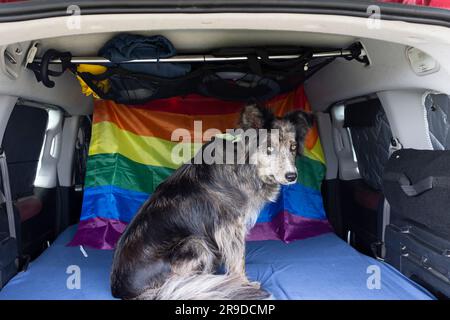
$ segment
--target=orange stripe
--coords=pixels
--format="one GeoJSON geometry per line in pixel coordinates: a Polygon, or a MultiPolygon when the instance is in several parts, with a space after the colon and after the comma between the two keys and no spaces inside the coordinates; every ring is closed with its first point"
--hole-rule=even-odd
{"type": "MultiPolygon", "coordinates": [[[[303,87],[301,87],[285,96],[284,99],[279,99],[269,102],[268,105],[275,112],[276,116],[281,116],[290,111],[300,109],[311,113],[311,107],[308,101],[304,92],[303,87]]],[[[316,123],[308,132],[305,139],[305,147],[310,150],[314,147],[318,139],[318,131],[316,123]]]]}
{"type": "MultiPolygon", "coordinates": [[[[223,132],[227,129],[235,128],[239,117],[239,113],[235,113],[215,115],[191,115],[150,110],[148,109],[136,108],[121,104],[117,104],[112,101],[106,100],[95,100],[94,124],[105,121],[114,123],[119,128],[133,133],[137,135],[155,137],[167,140],[171,140],[171,136],[173,131],[180,128],[188,130],[191,136],[195,138],[193,142],[202,142],[201,134],[195,135],[194,128],[194,121],[202,121],[201,132],[213,128],[223,132]]],[[[299,90],[283,95],[283,98],[278,98],[268,102],[267,106],[273,110],[276,116],[281,116],[290,111],[298,109],[303,109],[309,111],[310,107],[302,90],[299,90]]],[[[313,148],[318,138],[317,126],[316,126],[308,132],[305,142],[305,146],[309,149],[313,148]]]]}
{"type": "Polygon", "coordinates": [[[274,110],[277,116],[281,116],[286,113],[293,110],[303,110],[311,113],[311,108],[307,100],[306,94],[302,85],[295,90],[285,94],[280,95],[271,100],[266,104],[274,110]]]}
{"type": "MultiPolygon", "coordinates": [[[[316,143],[319,138],[317,123],[315,123],[313,127],[309,130],[305,138],[305,147],[311,151],[314,147],[316,143]]],[[[307,111],[308,112],[312,112],[311,106],[308,100],[304,91],[304,87],[302,86],[297,92],[302,105],[303,105],[303,110],[307,111]]]]}
{"type": "Polygon", "coordinates": [[[318,139],[318,134],[317,125],[314,125],[308,132],[305,138],[304,146],[308,149],[311,150],[314,146],[316,143],[318,139]]]}
{"type": "Polygon", "coordinates": [[[267,103],[267,107],[271,108],[274,112],[276,116],[282,116],[288,112],[297,109],[301,106],[296,106],[295,103],[295,92],[294,92],[287,95],[286,95],[284,99],[278,99],[270,101],[267,103]]]}
{"type": "MultiPolygon", "coordinates": [[[[95,103],[94,124],[105,121],[112,122],[120,128],[142,136],[151,136],[167,140],[171,140],[172,131],[181,128],[188,130],[193,138],[194,136],[194,121],[202,121],[201,133],[210,128],[215,128],[223,132],[227,129],[235,127],[238,119],[239,114],[235,113],[222,115],[189,115],[155,111],[150,111],[147,109],[141,109],[130,107],[105,100],[100,100],[95,103]]],[[[193,142],[199,142],[199,138],[193,142]]]]}

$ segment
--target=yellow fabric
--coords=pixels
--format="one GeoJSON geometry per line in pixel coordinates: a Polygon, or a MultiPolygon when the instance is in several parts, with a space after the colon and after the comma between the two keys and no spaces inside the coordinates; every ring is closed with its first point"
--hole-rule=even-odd
{"type": "Polygon", "coordinates": [[[325,160],[322,147],[321,144],[320,139],[317,139],[312,149],[304,148],[304,155],[313,160],[319,161],[324,164],[325,164],[325,160]]]}
{"type": "MultiPolygon", "coordinates": [[[[77,66],[77,73],[90,73],[94,75],[98,75],[104,73],[107,69],[106,67],[99,65],[81,64],[77,66]]],[[[97,99],[101,99],[85,82],[81,77],[77,76],[77,80],[79,81],[81,88],[82,93],[87,96],[93,95],[92,96],[97,99]]],[[[106,79],[101,81],[97,82],[97,86],[104,92],[106,92],[109,90],[110,86],[109,80],[106,79]]]]}
{"type": "Polygon", "coordinates": [[[79,64],[77,67],[77,72],[83,73],[86,72],[90,73],[94,75],[98,75],[103,73],[107,71],[107,69],[105,66],[97,65],[83,64],[79,64]]]}
{"type": "Polygon", "coordinates": [[[179,167],[182,162],[186,162],[192,158],[201,147],[203,143],[192,143],[188,141],[173,142],[154,137],[140,136],[128,131],[120,129],[114,124],[110,122],[101,122],[93,125],[92,132],[91,143],[89,151],[90,156],[98,154],[113,153],[118,153],[136,162],[147,165],[157,166],[175,169],[179,167]],[[182,154],[181,163],[174,163],[172,159],[172,151],[176,145],[178,150],[182,149],[187,151],[182,154]]]}

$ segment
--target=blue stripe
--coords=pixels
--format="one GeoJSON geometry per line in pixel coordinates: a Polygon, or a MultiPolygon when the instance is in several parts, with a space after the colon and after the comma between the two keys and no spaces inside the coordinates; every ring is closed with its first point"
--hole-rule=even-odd
{"type": "Polygon", "coordinates": [[[82,208],[82,212],[80,220],[85,220],[97,217],[114,219],[129,223],[140,207],[148,198],[149,194],[136,191],[128,190],[113,186],[97,186],[99,187],[86,188],[84,192],[84,196],[82,208]]]}
{"type": "Polygon", "coordinates": [[[279,212],[286,211],[292,214],[308,218],[323,220],[327,219],[323,204],[321,193],[316,190],[297,183],[292,185],[282,187],[279,197],[276,202],[267,204],[260,213],[257,222],[270,222],[279,212]]]}
{"type": "MultiPolygon", "coordinates": [[[[147,200],[150,195],[146,193],[128,190],[113,186],[100,186],[85,189],[81,218],[81,220],[85,220],[97,217],[114,219],[129,223],[142,204],[147,200]]],[[[292,214],[313,219],[325,220],[326,216],[320,192],[311,188],[298,184],[287,186],[283,186],[279,197],[276,202],[267,204],[261,212],[257,222],[270,222],[279,213],[283,211],[287,211],[292,214]]]]}

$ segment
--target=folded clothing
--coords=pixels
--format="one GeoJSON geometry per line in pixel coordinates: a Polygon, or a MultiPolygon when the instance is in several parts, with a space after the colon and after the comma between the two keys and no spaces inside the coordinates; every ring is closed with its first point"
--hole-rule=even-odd
{"type": "MultiPolygon", "coordinates": [[[[131,34],[119,34],[108,41],[99,51],[99,56],[106,58],[115,63],[138,59],[151,59],[168,58],[176,55],[176,49],[168,39],[160,35],[152,36],[146,36],[131,34]]],[[[125,69],[130,71],[168,78],[173,78],[183,76],[191,71],[191,64],[169,63],[156,63],[134,64],[133,63],[120,65],[125,69]]]]}

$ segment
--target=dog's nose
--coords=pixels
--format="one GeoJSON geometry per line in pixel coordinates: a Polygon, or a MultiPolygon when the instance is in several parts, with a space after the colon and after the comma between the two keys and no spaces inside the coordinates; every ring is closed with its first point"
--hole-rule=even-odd
{"type": "Polygon", "coordinates": [[[297,178],[297,173],[295,172],[289,172],[285,174],[285,177],[287,181],[291,182],[296,180],[297,178]]]}

